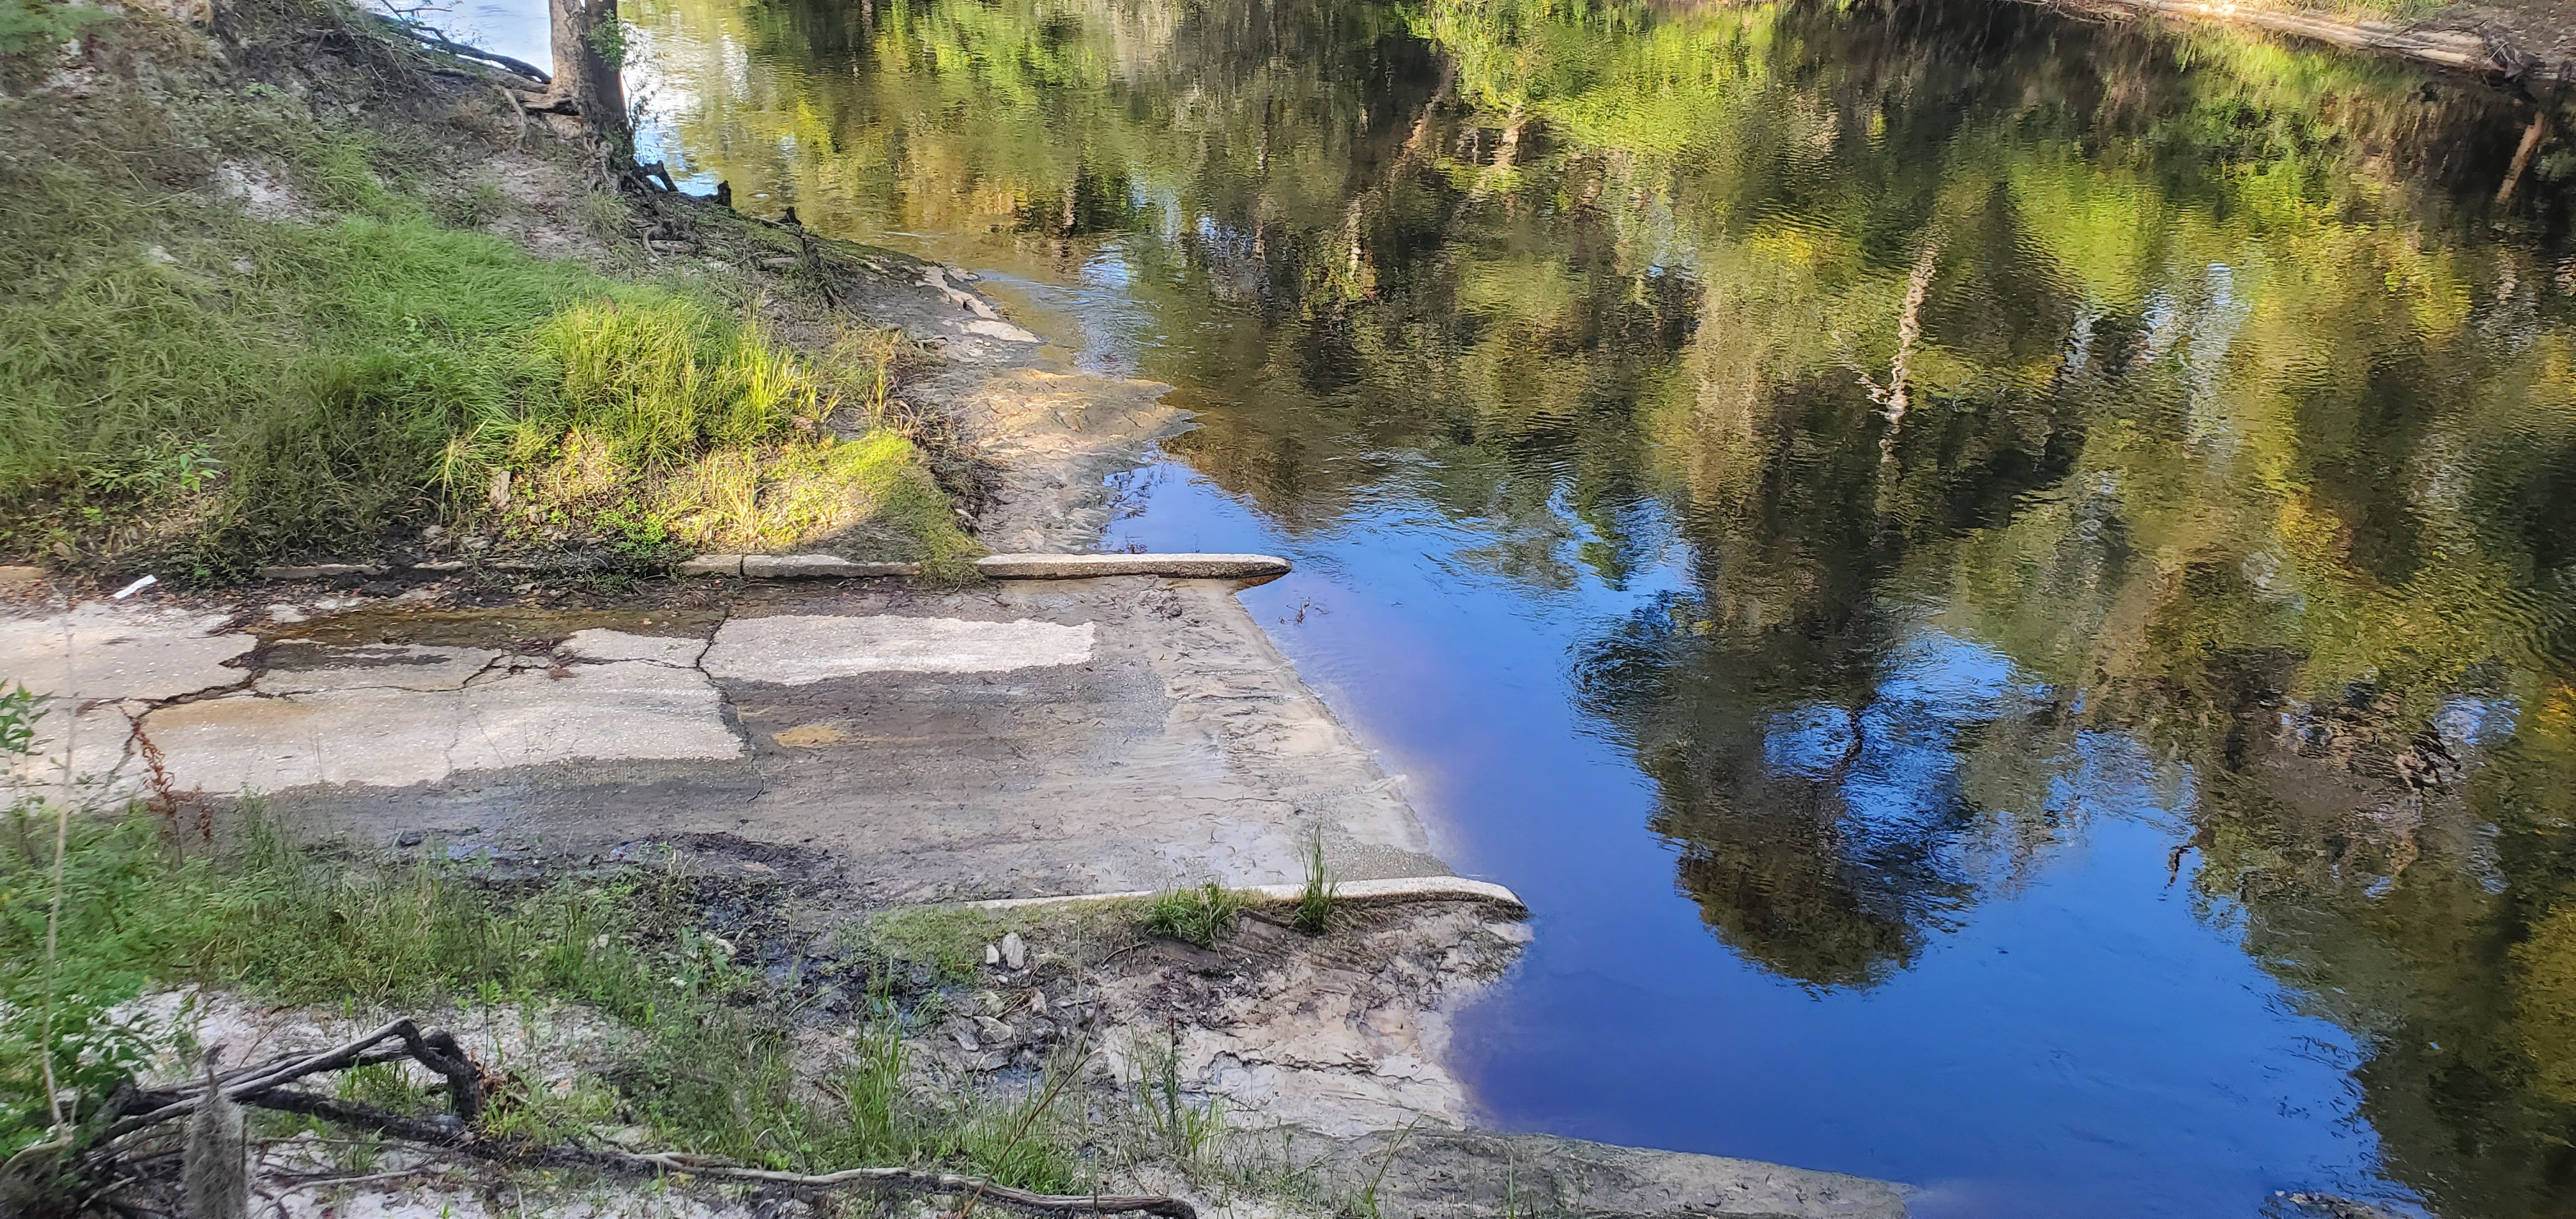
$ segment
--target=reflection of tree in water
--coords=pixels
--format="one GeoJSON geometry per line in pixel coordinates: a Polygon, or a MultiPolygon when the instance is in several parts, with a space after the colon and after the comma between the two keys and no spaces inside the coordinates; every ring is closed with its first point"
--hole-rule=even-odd
{"type": "Polygon", "coordinates": [[[1929,923],[1968,892],[1942,858],[1947,806],[1933,816],[1873,821],[1850,804],[1857,770],[1871,765],[1865,715],[1849,707],[1865,698],[1873,662],[1867,626],[1806,622],[1829,636],[1794,628],[1771,641],[1713,630],[1706,601],[1672,595],[1639,612],[1585,650],[1577,680],[1588,708],[1617,724],[1659,792],[1652,828],[1680,847],[1679,882],[1720,937],[1746,957],[1799,981],[1828,986],[1868,985],[1911,963],[1929,923]]]}
{"type": "Polygon", "coordinates": [[[2228,35],[2094,27],[1987,1],[1658,7],[1523,0],[1430,0],[1423,4],[646,0],[648,29],[725,31],[699,63],[669,70],[696,101],[677,121],[693,157],[827,227],[980,233],[1073,268],[1115,239],[1132,299],[1169,337],[1144,372],[1194,386],[1203,427],[1180,446],[1198,470],[1294,531],[1338,528],[1392,483],[1474,539],[1452,557],[1535,589],[1609,583],[1686,550],[1689,587],[1606,631],[1579,661],[1582,695],[1659,785],[1655,828],[1681,847],[1680,878],[1718,934],[1750,958],[1812,985],[1866,985],[1893,972],[2060,830],[2046,788],[2102,755],[2135,772],[2188,773],[2191,885],[2308,1004],[2367,1039],[2363,1105],[2395,1173],[2459,1216],[2576,1213],[2576,700],[2567,683],[2576,609],[2576,277],[2539,243],[2565,226],[2566,191],[2533,180],[2510,215],[2482,213],[2528,117],[2502,94],[2228,35]],[[2029,689],[2002,703],[1924,704],[1915,645],[1938,634],[2007,660],[2029,689]],[[2484,744],[2451,722],[2490,707],[2484,744]]]}

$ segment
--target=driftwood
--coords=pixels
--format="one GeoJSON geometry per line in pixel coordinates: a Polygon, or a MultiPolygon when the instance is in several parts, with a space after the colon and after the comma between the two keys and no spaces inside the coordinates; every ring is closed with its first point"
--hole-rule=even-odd
{"type": "Polygon", "coordinates": [[[808,1190],[862,1187],[959,1196],[1046,1216],[1145,1214],[1170,1219],[1198,1219],[1191,1204],[1169,1196],[1043,1195],[961,1175],[904,1168],[859,1168],[824,1174],[801,1174],[753,1168],[679,1152],[628,1152],[569,1144],[538,1144],[480,1136],[473,1126],[485,1093],[482,1069],[445,1032],[422,1033],[411,1020],[395,1020],[355,1040],[317,1054],[283,1056],[206,1081],[164,1090],[124,1090],[112,1101],[112,1111],[125,1113],[102,1132],[98,1146],[197,1112],[211,1095],[237,1105],[297,1114],[499,1164],[530,1167],[571,1167],[654,1177],[679,1174],[808,1190]],[[425,1118],[289,1088],[284,1085],[313,1075],[409,1058],[446,1078],[452,1114],[425,1118]]]}

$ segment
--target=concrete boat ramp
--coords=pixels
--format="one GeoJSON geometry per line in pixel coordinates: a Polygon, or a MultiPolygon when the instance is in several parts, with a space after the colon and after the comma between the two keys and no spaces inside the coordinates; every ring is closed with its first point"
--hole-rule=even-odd
{"type": "Polygon", "coordinates": [[[720,598],[606,609],[445,609],[431,602],[377,602],[342,609],[100,604],[0,621],[0,674],[63,699],[42,724],[48,748],[19,778],[58,786],[66,747],[85,800],[141,797],[157,781],[180,793],[266,796],[280,815],[310,831],[388,846],[432,836],[551,856],[603,853],[639,841],[709,833],[811,849],[838,861],[858,900],[871,904],[1147,889],[1214,879],[1233,885],[1296,881],[1307,835],[1322,831],[1337,873],[1356,879],[1444,874],[1402,794],[1300,681],[1234,597],[1236,582],[1135,576],[1060,581],[1015,579],[944,592],[895,581],[735,586],[720,598]]]}
{"type": "Polygon", "coordinates": [[[511,863],[650,858],[677,846],[715,867],[792,870],[857,907],[1135,893],[1214,879],[1239,888],[1298,883],[1308,842],[1321,835],[1330,871],[1372,901],[1423,901],[1359,936],[1131,954],[1093,976],[1102,1012],[1171,1037],[1188,1075],[1260,1119],[1315,1132],[1339,1150],[1317,1170],[1385,1184],[1381,1199],[1405,1213],[1506,1214],[1545,1183],[1576,1213],[1898,1217],[1907,1209],[1900,1186],[1773,1165],[1477,1131],[1466,1089],[1444,1066],[1450,1019],[1530,938],[1509,892],[1449,876],[1400,787],[1301,681],[1235,596],[1244,582],[1123,558],[1016,577],[945,589],[906,580],[686,580],[616,603],[475,605],[466,591],[431,584],[391,598],[285,597],[0,603],[0,678],[56,697],[15,784],[103,810],[158,794],[184,799],[262,796],[278,820],[311,837],[511,863]],[[1519,1194],[1493,1194],[1505,1164],[1519,1194]]]}

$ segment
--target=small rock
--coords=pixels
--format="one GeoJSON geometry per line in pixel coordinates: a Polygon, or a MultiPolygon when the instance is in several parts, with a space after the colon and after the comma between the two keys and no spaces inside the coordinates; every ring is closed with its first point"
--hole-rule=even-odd
{"type": "Polygon", "coordinates": [[[1022,1068],[1034,1069],[1042,1065],[1043,1060],[1034,1048],[1023,1048],[1018,1051],[1015,1061],[1022,1068]]]}
{"type": "Polygon", "coordinates": [[[977,1016],[972,1018],[979,1040],[987,1045],[1006,1046],[1017,1040],[1017,1034],[1008,1023],[988,1016],[977,1016]]]}
{"type": "Polygon", "coordinates": [[[1016,931],[1006,933],[1000,945],[1000,954],[1005,965],[1010,969],[1016,971],[1026,968],[1026,946],[1016,931]]]}
{"type": "Polygon", "coordinates": [[[1041,990],[1032,990],[1030,997],[1030,1010],[1035,1013],[1044,1014],[1047,1009],[1047,999],[1041,990]]]}
{"type": "Polygon", "coordinates": [[[626,1147],[635,1147],[647,1145],[652,1139],[651,1133],[646,1127],[629,1125],[612,1130],[605,1135],[607,1141],[626,1147]]]}
{"type": "Polygon", "coordinates": [[[987,943],[984,948],[984,961],[988,967],[1000,965],[1002,958],[999,948],[991,943],[987,943]]]}
{"type": "Polygon", "coordinates": [[[396,846],[406,848],[421,845],[425,840],[425,831],[415,829],[401,832],[396,839],[396,846]]]}
{"type": "Polygon", "coordinates": [[[951,1024],[950,1033],[962,1049],[971,1052],[979,1051],[981,1046],[971,1026],[961,1022],[951,1024]]]}

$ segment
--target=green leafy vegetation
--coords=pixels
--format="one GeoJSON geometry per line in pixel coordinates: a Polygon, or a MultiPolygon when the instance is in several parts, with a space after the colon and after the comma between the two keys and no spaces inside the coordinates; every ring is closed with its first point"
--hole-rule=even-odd
{"type": "MultiPolygon", "coordinates": [[[[799,1078],[794,997],[775,991],[730,943],[699,925],[688,881],[651,868],[532,884],[496,884],[455,863],[394,864],[307,854],[253,815],[220,847],[168,834],[165,823],[140,815],[114,822],[75,821],[67,871],[52,1057],[65,1086],[79,1090],[86,1120],[116,1082],[152,1056],[171,1057],[174,1033],[120,1014],[143,991],[199,983],[287,1004],[417,1013],[454,1005],[529,1022],[532,1060],[494,1064],[530,1076],[549,1054],[612,1055],[614,1069],[581,1073],[569,1093],[527,1087],[505,1090],[490,1119],[497,1133],[550,1141],[607,1124],[640,1124],[668,1146],[805,1172],[872,1164],[944,1164],[1036,1189],[1074,1188],[1081,1177],[1057,1107],[1060,1085],[1001,1100],[925,1091],[905,1079],[902,1012],[881,995],[858,1021],[849,1048],[817,1078],[799,1078]],[[611,1030],[576,1046],[542,1033],[572,1008],[606,1017],[611,1030]]],[[[45,1128],[40,1030],[51,818],[21,805],[0,841],[0,1154],[17,1151],[45,1128]]],[[[419,1105],[427,1095],[397,1070],[347,1077],[346,1094],[378,1103],[419,1105]]],[[[1048,1068],[1059,1074],[1079,1067],[1069,1056],[1048,1068]]]]}
{"type": "MultiPolygon", "coordinates": [[[[1049,1064],[1049,1086],[1009,1099],[927,1092],[905,1080],[902,1011],[882,992],[872,998],[817,1088],[796,1066],[797,1003],[701,923],[691,882],[668,868],[504,885],[442,858],[410,864],[312,853],[298,847],[249,804],[219,837],[139,809],[120,819],[70,818],[55,918],[55,809],[21,799],[0,828],[0,1160],[38,1141],[53,1125],[47,1082],[75,1097],[72,1120],[93,1130],[109,1092],[148,1063],[183,1061],[183,1030],[156,1024],[134,1000],[147,992],[190,984],[327,1009],[420,1014],[454,1006],[525,1021],[528,1060],[490,1064],[522,1081],[501,1090],[487,1119],[496,1134],[549,1141],[587,1134],[603,1123],[638,1124],[677,1148],[814,1172],[868,1164],[946,1164],[1036,1188],[1070,1188],[1078,1179],[1056,1079],[1080,1067],[1078,1049],[1049,1064]],[[527,1085],[550,1053],[614,1057],[615,1070],[579,1072],[565,1092],[527,1085]],[[611,1028],[576,1047],[542,1033],[571,1009],[596,1014],[611,1028]]],[[[414,1110],[429,1100],[419,1083],[391,1064],[342,1077],[344,1096],[414,1110]]],[[[0,694],[0,752],[25,757],[42,702],[14,689],[0,694]]]]}
{"type": "Polygon", "coordinates": [[[109,18],[114,14],[99,6],[74,0],[0,0],[0,56],[11,56],[55,47],[92,25],[109,18]]]}
{"type": "MultiPolygon", "coordinates": [[[[810,352],[780,343],[727,280],[698,272],[638,274],[609,261],[533,257],[505,238],[475,231],[513,206],[491,180],[453,187],[428,171],[455,153],[417,131],[349,118],[338,101],[218,75],[146,98],[114,59],[186,35],[135,15],[91,33],[108,63],[90,93],[0,97],[0,136],[14,149],[0,186],[0,374],[13,388],[0,410],[0,553],[91,567],[173,560],[200,577],[227,577],[268,556],[365,553],[432,523],[487,533],[507,548],[602,541],[647,562],[683,546],[755,550],[822,543],[956,572],[975,554],[918,451],[882,414],[902,345],[855,326],[810,352]]],[[[611,194],[566,200],[612,251],[632,239],[627,206],[611,194]]],[[[347,21],[335,8],[249,10],[246,21],[347,21]]],[[[416,86],[395,48],[378,48],[398,86],[416,86]]]]}
{"type": "Polygon", "coordinates": [[[1211,880],[1195,888],[1183,888],[1157,895],[1145,908],[1139,921],[1145,931],[1208,947],[1233,930],[1237,916],[1250,904],[1248,895],[1211,880]]]}

